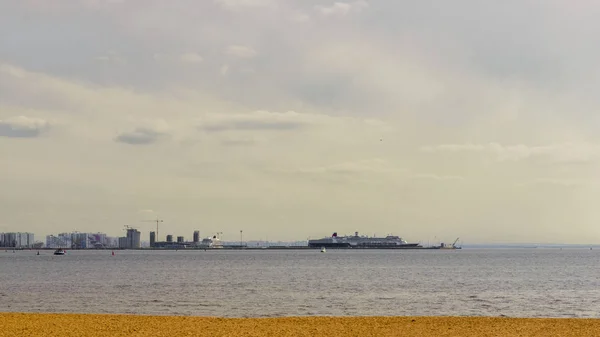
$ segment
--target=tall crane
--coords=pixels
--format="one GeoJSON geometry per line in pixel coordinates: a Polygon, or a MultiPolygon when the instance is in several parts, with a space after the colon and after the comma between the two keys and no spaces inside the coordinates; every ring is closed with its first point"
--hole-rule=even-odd
{"type": "Polygon", "coordinates": [[[459,238],[458,238],[453,242],[452,247],[456,247],[456,244],[459,240],[459,238]]]}
{"type": "Polygon", "coordinates": [[[156,222],[156,239],[158,242],[159,234],[159,223],[164,222],[163,220],[158,217],[154,220],[142,220],[142,222],[156,222]]]}

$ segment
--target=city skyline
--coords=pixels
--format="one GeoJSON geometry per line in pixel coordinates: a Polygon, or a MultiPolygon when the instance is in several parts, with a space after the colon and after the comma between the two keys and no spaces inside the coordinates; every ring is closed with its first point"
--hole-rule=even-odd
{"type": "Polygon", "coordinates": [[[600,243],[600,210],[595,203],[600,197],[600,136],[597,113],[600,108],[597,69],[600,47],[591,42],[600,34],[600,2],[505,1],[490,3],[468,0],[436,3],[407,1],[243,0],[179,1],[85,0],[77,1],[2,1],[0,7],[3,42],[0,46],[0,197],[0,232],[24,229],[37,233],[103,230],[119,237],[125,224],[147,233],[157,227],[150,220],[161,217],[160,233],[223,232],[234,238],[241,229],[247,237],[289,241],[338,233],[395,234],[412,241],[463,239],[475,243],[518,242],[600,243]]]}

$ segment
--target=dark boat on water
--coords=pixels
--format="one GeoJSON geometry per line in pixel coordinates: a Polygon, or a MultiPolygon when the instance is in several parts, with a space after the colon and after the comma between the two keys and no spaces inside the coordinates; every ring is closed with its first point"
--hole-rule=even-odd
{"type": "Polygon", "coordinates": [[[58,249],[54,251],[54,255],[64,255],[66,254],[66,250],[65,250],[61,248],[58,249]]]}

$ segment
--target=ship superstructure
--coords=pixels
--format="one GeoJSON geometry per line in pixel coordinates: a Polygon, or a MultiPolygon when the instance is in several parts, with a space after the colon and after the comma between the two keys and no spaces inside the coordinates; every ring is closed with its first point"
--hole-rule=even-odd
{"type": "Polygon", "coordinates": [[[198,247],[201,248],[208,249],[206,248],[216,249],[214,248],[219,249],[223,248],[223,244],[221,240],[215,235],[204,239],[199,243],[198,247]]]}
{"type": "Polygon", "coordinates": [[[385,237],[377,237],[359,236],[359,232],[355,232],[354,236],[338,236],[337,232],[334,232],[331,236],[320,239],[309,240],[308,243],[309,247],[319,248],[323,247],[330,248],[370,248],[393,249],[397,249],[424,248],[418,243],[409,243],[398,236],[389,235],[385,237]]]}

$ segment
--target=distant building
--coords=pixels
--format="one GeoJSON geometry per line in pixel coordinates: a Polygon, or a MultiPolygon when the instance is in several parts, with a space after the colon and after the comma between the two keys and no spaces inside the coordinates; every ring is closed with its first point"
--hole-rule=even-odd
{"type": "Polygon", "coordinates": [[[35,244],[34,237],[34,233],[28,233],[15,232],[11,233],[0,233],[0,246],[4,247],[17,248],[33,248],[35,244]]]}
{"type": "Polygon", "coordinates": [[[82,233],[74,232],[76,233],[71,233],[71,249],[84,249],[89,248],[90,244],[90,241],[87,233],[82,233]]]}
{"type": "Polygon", "coordinates": [[[125,249],[129,248],[128,246],[127,237],[119,237],[118,240],[118,248],[125,249]]]}
{"type": "Polygon", "coordinates": [[[130,228],[128,229],[127,230],[127,235],[124,237],[120,237],[119,240],[119,248],[128,249],[134,249],[141,248],[141,234],[138,230],[130,228]]]}
{"type": "Polygon", "coordinates": [[[178,236],[177,239],[177,243],[184,243],[184,237],[182,236],[178,236]]]}
{"type": "Polygon", "coordinates": [[[154,247],[156,242],[156,234],[153,230],[151,233],[150,231],[150,247],[154,247]]]}
{"type": "Polygon", "coordinates": [[[72,247],[72,238],[70,233],[61,233],[57,235],[48,235],[46,238],[46,247],[49,248],[68,248],[72,247]]]}
{"type": "Polygon", "coordinates": [[[193,237],[193,241],[196,245],[197,244],[200,242],[200,233],[197,229],[195,232],[194,230],[193,237]]]}
{"type": "Polygon", "coordinates": [[[166,237],[166,241],[169,242],[173,242],[173,235],[167,235],[166,237]]]}
{"type": "Polygon", "coordinates": [[[46,241],[45,246],[48,248],[58,248],[81,249],[94,249],[113,248],[118,246],[118,242],[113,238],[109,237],[104,233],[84,233],[75,232],[71,233],[61,233],[57,235],[50,235],[46,236],[46,241]]]}
{"type": "Polygon", "coordinates": [[[116,237],[109,237],[107,236],[105,240],[106,240],[106,247],[109,248],[115,248],[119,247],[118,240],[118,238],[116,237]]]}
{"type": "Polygon", "coordinates": [[[128,229],[127,232],[127,240],[129,247],[127,248],[131,248],[133,249],[137,248],[141,248],[141,234],[138,230],[132,229],[128,229]]]}
{"type": "Polygon", "coordinates": [[[89,234],[88,233],[88,238],[90,246],[89,248],[94,248],[98,249],[103,248],[108,248],[108,242],[106,234],[102,233],[93,233],[89,234]]]}

